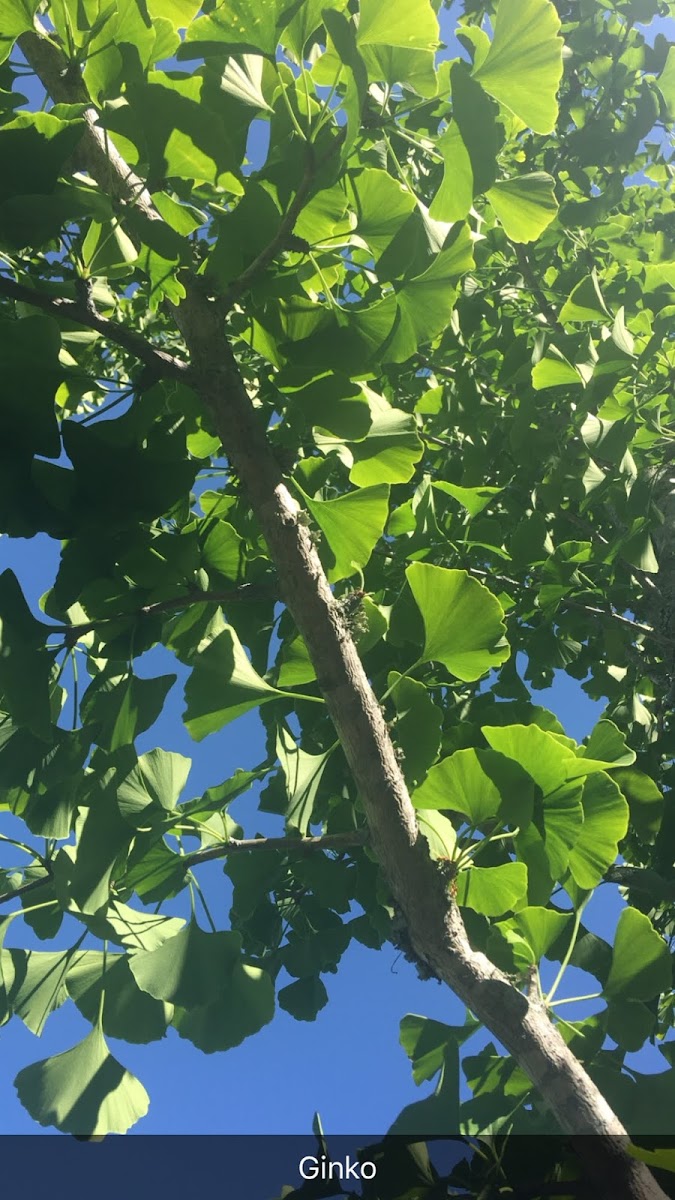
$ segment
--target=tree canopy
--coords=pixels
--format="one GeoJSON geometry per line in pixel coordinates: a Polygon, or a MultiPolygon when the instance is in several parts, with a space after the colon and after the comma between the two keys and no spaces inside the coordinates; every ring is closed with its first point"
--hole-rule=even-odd
{"type": "Polygon", "coordinates": [[[150,1042],[172,1027],[202,1051],[228,1050],[273,1020],[275,1005],[310,1021],[329,999],[323,980],[355,938],[375,951],[393,941],[428,975],[448,982],[468,1007],[463,1027],[407,1016],[400,1033],[417,1082],[437,1080],[434,1095],[403,1112],[393,1128],[405,1132],[673,1133],[675,825],[673,799],[675,604],[673,346],[675,231],[670,139],[675,112],[675,47],[659,17],[675,16],[665,0],[464,0],[450,50],[440,43],[439,0],[0,0],[0,530],[15,539],[45,533],[62,543],[59,571],[36,616],[11,570],[0,575],[0,811],[11,816],[17,868],[0,870],[0,944],[0,1023],[17,1017],[38,1034],[53,1009],[72,1001],[93,1027],[82,1043],[19,1072],[17,1095],[36,1122],[79,1135],[126,1131],[148,1111],[146,1088],[111,1054],[106,1038],[150,1042]],[[184,681],[184,725],[197,743],[254,709],[267,733],[264,761],[231,763],[201,796],[189,793],[190,760],[161,746],[139,755],[133,742],[156,723],[176,678],[184,681]],[[535,698],[562,669],[607,708],[581,746],[535,698]],[[591,973],[603,1005],[584,1020],[565,1021],[559,991],[570,963],[591,973]],[[261,809],[279,816],[279,843],[263,842],[228,816],[229,804],[262,780],[261,809]],[[199,864],[219,858],[235,890],[230,914],[199,909],[199,864]],[[584,925],[584,907],[598,887],[620,889],[624,904],[611,942],[584,925]],[[664,1060],[659,1074],[640,1073],[624,1060],[650,1041],[664,1060]],[[161,645],[168,672],[151,678],[136,665],[161,645]],[[50,948],[15,946],[22,921],[50,948]],[[538,969],[544,959],[561,966],[545,996],[538,969]],[[483,1025],[496,1040],[474,1055],[470,1038],[483,1025]]]}

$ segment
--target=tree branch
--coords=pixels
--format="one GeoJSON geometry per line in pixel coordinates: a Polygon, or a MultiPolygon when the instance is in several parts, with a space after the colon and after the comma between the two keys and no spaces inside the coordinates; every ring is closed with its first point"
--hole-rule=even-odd
{"type": "Polygon", "coordinates": [[[240,852],[271,851],[277,850],[282,852],[302,855],[331,850],[338,851],[365,845],[368,841],[368,833],[364,830],[355,830],[350,832],[328,835],[297,838],[286,837],[245,839],[231,839],[226,843],[201,851],[186,855],[183,862],[191,868],[205,862],[225,858],[240,852]]]}
{"type": "MultiPolygon", "coordinates": [[[[364,806],[373,850],[405,919],[415,951],[493,1033],[530,1078],[564,1132],[601,1135],[585,1162],[600,1191],[614,1200],[636,1200],[637,1196],[665,1199],[649,1170],[628,1155],[626,1130],[550,1020],[544,1005],[527,1000],[485,956],[471,948],[459,911],[417,825],[415,812],[381,711],[354,644],[344,624],[296,500],[290,494],[245,387],[222,320],[211,301],[188,278],[185,298],[173,311],[191,358],[190,380],[213,417],[227,456],[243,482],[277,570],[283,597],[304,640],[364,806]]],[[[110,190],[112,172],[116,194],[129,196],[135,178],[119,155],[106,156],[93,105],[84,151],[91,175],[110,190]]],[[[59,50],[51,42],[42,80],[54,99],[66,102],[81,101],[83,83],[69,84],[59,50]]],[[[36,69],[40,68],[33,35],[23,35],[20,44],[36,69]]]]}
{"type": "Polygon", "coordinates": [[[145,338],[117,322],[99,314],[93,304],[61,297],[55,297],[0,275],[0,294],[17,301],[23,302],[40,309],[57,319],[64,318],[96,331],[112,343],[125,350],[153,371],[157,376],[184,380],[188,369],[187,363],[152,345],[145,338]]]}
{"type": "Polygon", "coordinates": [[[153,603],[128,612],[124,612],[78,624],[51,626],[47,627],[49,636],[55,635],[64,637],[67,646],[71,647],[85,634],[114,622],[132,619],[140,619],[167,612],[178,610],[197,603],[227,603],[247,600],[267,594],[254,585],[244,585],[239,588],[225,591],[203,591],[195,589],[182,595],[153,603]]]}
{"type": "Polygon", "coordinates": [[[296,222],[306,202],[317,167],[313,154],[313,147],[308,144],[307,149],[308,158],[302,180],[294,197],[282,219],[278,230],[271,242],[263,249],[253,261],[231,285],[225,295],[217,301],[218,309],[224,317],[229,312],[240,297],[246,293],[254,281],[272,262],[281,251],[286,248],[296,222]]]}

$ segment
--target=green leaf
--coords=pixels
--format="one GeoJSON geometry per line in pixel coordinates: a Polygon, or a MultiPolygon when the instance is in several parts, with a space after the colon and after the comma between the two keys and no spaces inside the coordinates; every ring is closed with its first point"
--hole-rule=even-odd
{"type": "Polygon", "coordinates": [[[419,828],[429,844],[430,854],[433,859],[453,860],[455,856],[456,844],[457,839],[455,830],[451,822],[440,813],[428,810],[420,810],[417,814],[419,828]]]}
{"type": "Polygon", "coordinates": [[[115,787],[118,776],[114,766],[102,774],[93,775],[88,782],[89,807],[79,809],[75,827],[76,847],[62,847],[56,860],[67,882],[68,893],[84,913],[93,914],[107,904],[114,869],[119,860],[123,860],[130,846],[134,832],[118,811],[115,787]]]}
{"type": "Polygon", "coordinates": [[[130,968],[139,988],[159,1000],[186,1008],[206,1005],[225,991],[232,971],[239,963],[241,955],[241,936],[235,932],[207,933],[192,923],[152,951],[138,951],[130,961],[130,968]]]}
{"type": "Polygon", "coordinates": [[[652,778],[643,772],[634,768],[621,768],[613,772],[612,777],[619,786],[629,805],[631,820],[641,838],[648,842],[653,841],[661,825],[664,809],[664,796],[652,778]]]}
{"type": "Polygon", "coordinates": [[[294,60],[298,65],[302,65],[305,56],[304,52],[311,35],[317,31],[322,23],[322,14],[324,10],[343,9],[347,0],[330,0],[330,4],[326,4],[326,0],[305,0],[299,8],[295,7],[294,15],[288,24],[283,28],[281,40],[286,49],[290,52],[294,60]]]}
{"type": "Polygon", "coordinates": [[[397,293],[399,318],[395,331],[386,348],[387,361],[403,362],[416,352],[419,345],[429,343],[449,325],[458,293],[458,279],[474,266],[473,245],[468,227],[463,224],[454,227],[449,236],[448,242],[425,271],[406,281],[397,293]]]}
{"type": "Polygon", "coordinates": [[[556,217],[558,209],[554,188],[555,180],[542,171],[498,181],[485,193],[508,237],[518,243],[535,242],[556,217]]]}
{"type": "Polygon", "coordinates": [[[422,660],[442,662],[452,674],[465,681],[475,680],[510,657],[510,650],[504,639],[505,628],[501,606],[492,594],[464,571],[453,570],[414,562],[406,570],[406,577],[424,622],[425,640],[422,660]]]}
{"type": "Polygon", "coordinates": [[[347,175],[347,184],[357,219],[356,234],[366,242],[377,261],[401,229],[416,206],[413,194],[399,181],[391,177],[386,171],[375,168],[366,168],[358,173],[347,175]]]}
{"type": "Polygon", "coordinates": [[[253,54],[243,54],[240,61],[234,58],[229,58],[222,75],[220,85],[221,89],[239,101],[259,111],[267,111],[273,113],[274,109],[267,101],[264,94],[263,83],[265,60],[262,56],[253,54]]]}
{"type": "Polygon", "coordinates": [[[469,908],[486,916],[498,916],[513,909],[525,894],[527,890],[528,874],[526,864],[519,862],[510,862],[486,868],[472,866],[461,871],[457,877],[457,902],[460,906],[469,908]]]}
{"type": "Polygon", "coordinates": [[[625,837],[628,827],[629,808],[615,781],[603,771],[585,778],[582,801],[584,817],[583,826],[575,841],[569,861],[569,868],[578,886],[584,890],[591,890],[599,884],[608,867],[616,861],[619,843],[625,837]]]}
{"type": "Polygon", "coordinates": [[[646,1039],[653,1034],[656,1018],[653,1012],[638,999],[616,999],[609,1003],[607,1011],[607,1033],[625,1052],[634,1053],[641,1049],[646,1039]]]}
{"type": "MultiPolygon", "coordinates": [[[[3,944],[10,925],[10,920],[6,917],[0,917],[0,1027],[7,1023],[13,1014],[9,999],[9,995],[14,979],[14,969],[11,955],[3,950],[3,944]]],[[[6,885],[11,886],[15,882],[21,882],[21,875],[14,881],[3,874],[3,887],[6,885]]]]}
{"type": "Polygon", "coordinates": [[[561,351],[551,344],[547,349],[546,354],[533,366],[531,375],[533,387],[537,390],[555,387],[585,386],[587,379],[584,372],[575,364],[569,361],[561,351]]]}
{"type": "Polygon", "coordinates": [[[52,741],[52,723],[50,697],[50,685],[53,656],[44,647],[46,630],[44,626],[33,617],[27,605],[17,579],[11,570],[5,570],[0,576],[0,693],[4,693],[4,705],[16,723],[27,727],[39,738],[52,741]]]}
{"type": "Polygon", "coordinates": [[[152,726],[161,714],[168,693],[176,680],[176,675],[166,675],[153,678],[140,678],[130,673],[121,674],[114,668],[108,668],[95,678],[87,690],[81,704],[81,718],[89,726],[95,726],[99,744],[113,752],[132,743],[137,736],[152,726]]]}
{"type": "Polygon", "coordinates": [[[620,548],[620,555],[626,562],[642,571],[649,573],[659,573],[659,564],[648,529],[644,523],[644,519],[640,517],[638,528],[623,541],[620,548]]]}
{"type": "Polygon", "coordinates": [[[201,7],[200,0],[145,0],[148,12],[152,20],[163,19],[168,20],[176,30],[187,28],[195,18],[201,7]]]}
{"type": "Polygon", "coordinates": [[[124,875],[124,887],[134,891],[145,904],[158,903],[179,894],[185,886],[189,868],[184,857],[170,850],[164,841],[157,841],[154,830],[138,834],[128,859],[124,875]]]}
{"type": "Polygon", "coordinates": [[[565,783],[568,777],[568,770],[571,763],[576,763],[576,755],[552,734],[534,725],[521,725],[515,724],[502,727],[483,726],[482,732],[491,747],[519,764],[534,780],[545,795],[552,794],[565,783]]]}
{"type": "Polygon", "coordinates": [[[129,958],[125,955],[88,950],[77,955],[67,973],[66,984],[68,993],[85,1019],[95,1024],[98,1018],[102,991],[104,991],[103,1014],[103,1033],[110,1037],[122,1039],[131,1043],[145,1043],[163,1038],[172,1015],[171,1006],[155,999],[139,988],[130,970],[129,958]]]}
{"type": "Polygon", "coordinates": [[[83,262],[90,276],[118,278],[129,274],[138,254],[133,242],[116,221],[107,222],[103,224],[93,221],[90,225],[82,246],[83,262]]]}
{"type": "Polygon", "coordinates": [[[221,5],[208,15],[199,17],[189,26],[186,36],[187,47],[191,57],[198,57],[205,53],[221,52],[224,47],[236,48],[241,47],[266,55],[273,59],[278,44],[279,28],[300,8],[302,0],[291,3],[287,0],[259,0],[253,8],[248,0],[229,0],[226,6],[221,5]]]}
{"type": "MultiPolygon", "coordinates": [[[[432,1095],[406,1106],[397,1117],[388,1132],[397,1151],[396,1157],[413,1160],[408,1164],[410,1182],[415,1185],[413,1189],[406,1190],[405,1195],[427,1195],[433,1191],[435,1173],[430,1161],[418,1162],[423,1155],[426,1160],[428,1152],[424,1141],[420,1140],[420,1131],[424,1130],[424,1137],[444,1136],[447,1128],[460,1128],[459,1083],[459,1056],[457,1047],[449,1045],[446,1051],[445,1060],[438,1083],[432,1095]]],[[[395,1167],[397,1190],[401,1183],[401,1168],[398,1162],[395,1167]]]]}
{"type": "Polygon", "coordinates": [[[535,802],[532,821],[520,833],[516,842],[518,855],[528,866],[530,887],[529,900],[531,904],[543,904],[549,898],[554,881],[563,879],[567,871],[571,852],[583,826],[582,785],[580,781],[569,781],[560,785],[550,794],[535,802]]]}
{"type": "Polygon", "coordinates": [[[559,938],[564,936],[572,914],[556,912],[545,907],[533,906],[523,908],[508,920],[499,923],[492,928],[509,943],[513,956],[513,964],[516,970],[522,972],[532,965],[537,965],[559,938]]]}
{"type": "Polygon", "coordinates": [[[199,741],[254,708],[277,699],[285,694],[265,682],[254,669],[233,628],[228,626],[196,656],[192,672],[185,686],[186,708],[183,719],[189,733],[195,740],[199,741]]]}
{"type": "Polygon", "coordinates": [[[67,1000],[66,976],[72,960],[73,950],[54,952],[12,949],[1,953],[10,958],[11,963],[3,962],[3,973],[6,977],[8,965],[14,980],[8,989],[10,1007],[34,1034],[41,1036],[48,1016],[67,1000]]]}
{"type": "Polygon", "coordinates": [[[203,566],[209,571],[213,571],[227,579],[234,581],[240,580],[243,569],[243,540],[231,525],[223,520],[211,524],[203,541],[201,549],[201,557],[203,566]]]}
{"type": "Polygon", "coordinates": [[[278,733],[276,747],[286,784],[287,806],[285,813],[286,830],[299,832],[303,837],[307,834],[323,772],[330,756],[330,751],[317,755],[309,754],[296,745],[295,740],[285,726],[281,726],[278,733]]]}
{"type": "Polygon", "coordinates": [[[117,796],[120,813],[131,825],[138,827],[150,825],[157,816],[161,818],[174,809],[187,780],[191,765],[191,760],[179,754],[158,749],[154,749],[140,757],[118,787],[117,796]]]}
{"type": "MultiPolygon", "coordinates": [[[[183,918],[165,916],[161,914],[144,912],[135,909],[116,900],[106,912],[100,931],[99,936],[107,937],[135,951],[139,950],[152,951],[169,939],[173,938],[186,925],[183,918]]],[[[90,923],[95,927],[97,922],[90,923]]]]}
{"type": "Polygon", "coordinates": [[[422,457],[425,447],[417,434],[415,418],[402,410],[391,407],[386,400],[369,389],[365,389],[370,415],[370,426],[364,438],[350,447],[353,461],[349,476],[350,480],[355,486],[363,488],[384,483],[394,484],[408,482],[414,474],[416,465],[422,457]]]}
{"type": "Polygon", "coordinates": [[[464,219],[471,209],[475,195],[485,192],[495,182],[498,133],[495,117],[497,107],[470,73],[465,63],[456,62],[451,67],[450,76],[452,92],[452,123],[436,142],[437,150],[443,154],[444,162],[443,180],[433,200],[429,212],[433,219],[443,221],[455,221],[464,219]]]}
{"type": "Polygon", "coordinates": [[[597,273],[594,269],[590,275],[581,280],[574,288],[559,313],[559,319],[562,323],[606,320],[610,315],[601,292],[597,273]]]}
{"type": "Polygon", "coordinates": [[[172,1022],[180,1036],[188,1040],[205,1053],[223,1051],[238,1045],[247,1037],[256,1033],[273,1019],[274,1011],[274,986],[271,978],[263,969],[242,962],[236,965],[230,973],[226,988],[212,1004],[187,1010],[177,1009],[172,1022]]]}
{"type": "Polygon", "coordinates": [[[594,760],[600,760],[607,764],[607,769],[626,767],[632,765],[636,759],[636,754],[627,744],[624,735],[611,720],[603,718],[596,725],[592,731],[587,743],[579,749],[579,754],[594,760]]]}
{"type": "MultiPolygon", "coordinates": [[[[105,122],[107,127],[127,138],[137,148],[142,161],[147,163],[151,180],[178,179],[211,183],[241,192],[237,179],[241,161],[238,132],[238,113],[234,103],[225,114],[222,108],[208,110],[208,120],[204,120],[205,104],[203,100],[206,86],[203,76],[174,77],[163,71],[149,71],[145,80],[127,84],[126,91],[130,105],[106,112],[105,122]],[[143,111],[143,123],[136,122],[133,115],[143,111]]],[[[190,25],[187,41],[180,46],[189,48],[189,37],[204,17],[190,25]]]]}
{"type": "Polygon", "coordinates": [[[320,977],[316,976],[297,980],[281,989],[278,994],[278,1001],[280,1006],[297,1020],[313,1021],[328,1002],[328,993],[320,977]]]}
{"type": "Polygon", "coordinates": [[[346,134],[341,153],[342,162],[347,161],[357,139],[361,126],[361,116],[368,91],[368,74],[364,60],[358,49],[354,24],[340,12],[335,12],[332,8],[324,7],[322,17],[329,36],[328,52],[320,57],[314,71],[317,82],[331,88],[337,79],[345,83],[342,107],[346,117],[346,134]]]}
{"type": "Polygon", "coordinates": [[[434,480],[432,485],[435,490],[451,496],[467,511],[472,518],[478,515],[489,506],[495,496],[501,494],[503,489],[496,487],[480,487],[468,488],[438,480],[434,480]]]}
{"type": "Polygon", "coordinates": [[[319,425],[333,435],[347,441],[367,436],[372,421],[367,388],[336,372],[322,373],[308,383],[301,378],[296,381],[289,372],[285,372],[283,379],[279,379],[280,389],[288,399],[289,408],[292,412],[299,411],[309,425],[319,425]]]}
{"type": "Polygon", "coordinates": [[[431,768],[425,780],[413,793],[412,802],[417,809],[441,809],[457,811],[466,816],[470,825],[476,827],[498,815],[504,802],[508,802],[515,791],[523,802],[523,786],[527,791],[528,779],[520,767],[494,751],[470,748],[458,751],[431,768]]]}
{"type": "Polygon", "coordinates": [[[436,91],[434,57],[439,41],[438,21],[429,0],[391,0],[384,9],[379,0],[361,0],[357,42],[367,66],[370,80],[392,84],[404,82],[422,95],[433,96],[436,91]]]}
{"type": "Polygon", "coordinates": [[[433,1078],[443,1067],[446,1057],[447,1048],[452,1045],[459,1046],[471,1036],[479,1026],[478,1022],[468,1017],[465,1026],[452,1026],[421,1016],[410,1014],[401,1019],[399,1041],[412,1063],[414,1083],[418,1085],[433,1078]]]}
{"type": "Polygon", "coordinates": [[[562,74],[562,40],[559,36],[560,22],[553,4],[546,0],[499,0],[492,43],[486,57],[473,75],[488,93],[535,132],[545,134],[553,132],[558,112],[556,95],[562,74]]]}
{"type": "MultiPolygon", "coordinates": [[[[62,168],[75,149],[82,136],[84,127],[81,120],[63,121],[51,113],[39,112],[22,112],[0,128],[0,156],[5,167],[0,186],[0,201],[11,196],[34,195],[48,195],[53,191],[62,168]]],[[[5,30],[0,29],[0,39],[5,30]]]]}
{"type": "Polygon", "coordinates": [[[603,990],[605,995],[613,999],[631,1000],[649,1000],[663,992],[669,991],[672,984],[672,977],[670,957],[667,945],[654,928],[648,916],[628,906],[622,911],[617,925],[612,952],[611,968],[603,990]]]}
{"type": "Polygon", "coordinates": [[[112,1133],[124,1133],[148,1112],[149,1098],[142,1084],[111,1055],[100,1030],[95,1028],[83,1041],[66,1052],[31,1065],[19,1072],[15,1084],[20,1101],[34,1120],[42,1126],[54,1126],[62,1132],[83,1136],[93,1136],[112,1133]]]}
{"type": "Polygon", "coordinates": [[[19,452],[23,450],[49,458],[56,458],[60,453],[60,437],[54,410],[55,395],[64,375],[59,359],[61,336],[56,322],[47,316],[33,315],[14,320],[0,320],[0,354],[3,364],[3,403],[0,415],[0,430],[7,447],[19,452]],[[30,362],[31,388],[27,393],[24,386],[26,363],[30,362]]]}
{"type": "Polygon", "coordinates": [[[39,0],[0,0],[0,62],[4,61],[10,54],[14,41],[23,33],[33,29],[34,16],[39,4],[39,0]]]}
{"type": "Polygon", "coordinates": [[[397,713],[392,732],[396,744],[403,752],[403,770],[407,781],[414,782],[422,778],[437,758],[441,743],[442,711],[433,701],[426,687],[420,682],[403,676],[397,672],[390,672],[387,678],[387,686],[392,692],[392,699],[397,713]]]}
{"type": "Polygon", "coordinates": [[[282,645],[278,661],[278,667],[277,684],[283,688],[292,688],[315,680],[316,674],[305,644],[301,637],[297,636],[282,645]]]}
{"type": "Polygon", "coordinates": [[[423,1130],[427,1136],[460,1126],[459,1099],[459,1048],[477,1029],[478,1023],[468,1016],[465,1026],[451,1026],[421,1016],[406,1015],[400,1023],[400,1043],[412,1062],[414,1082],[418,1085],[441,1072],[434,1094],[421,1101],[407,1106],[399,1115],[390,1130],[390,1134],[418,1134],[423,1130]]]}
{"type": "Polygon", "coordinates": [[[657,87],[663,99],[667,112],[668,116],[671,120],[675,119],[675,47],[671,45],[668,50],[665,64],[657,80],[657,87]]]}
{"type": "Polygon", "coordinates": [[[327,544],[325,555],[327,562],[327,574],[330,582],[337,582],[353,575],[369,562],[373,549],[383,533],[388,517],[389,487],[385,483],[353,491],[332,500],[323,501],[311,499],[303,493],[304,502],[324,534],[327,544]]]}

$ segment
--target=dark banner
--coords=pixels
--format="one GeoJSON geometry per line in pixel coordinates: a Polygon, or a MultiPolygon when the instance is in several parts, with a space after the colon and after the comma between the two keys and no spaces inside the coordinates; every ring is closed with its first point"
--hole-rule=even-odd
{"type": "MultiPolygon", "coordinates": [[[[223,1200],[326,1200],[334,1195],[367,1200],[438,1200],[502,1195],[527,1200],[550,1196],[585,1197],[592,1195],[587,1154],[583,1163],[567,1138],[516,1136],[477,1140],[461,1137],[422,1139],[361,1136],[294,1137],[146,1136],[108,1137],[96,1142],[61,1136],[0,1137],[0,1163],[4,1195],[10,1196],[30,1179],[32,1194],[66,1195],[71,1200],[144,1200],[159,1194],[163,1200],[183,1200],[204,1194],[223,1200]]],[[[675,1163],[675,1138],[667,1148],[660,1138],[658,1151],[645,1146],[637,1153],[660,1156],[661,1163],[675,1163]]],[[[667,1196],[675,1196],[675,1173],[656,1167],[656,1174],[667,1196]]]]}

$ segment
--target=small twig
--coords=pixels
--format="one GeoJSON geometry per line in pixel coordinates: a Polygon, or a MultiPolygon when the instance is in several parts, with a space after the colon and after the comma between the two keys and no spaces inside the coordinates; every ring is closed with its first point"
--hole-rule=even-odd
{"type": "Polygon", "coordinates": [[[54,297],[0,275],[0,294],[40,309],[57,319],[64,318],[92,329],[142,362],[158,377],[184,379],[189,369],[189,364],[152,345],[145,337],[115,321],[100,315],[90,299],[71,300],[64,297],[54,297]]]}
{"type": "Polygon", "coordinates": [[[299,838],[285,837],[245,839],[231,839],[227,842],[212,848],[186,855],[184,859],[185,866],[191,868],[201,863],[226,857],[237,852],[280,850],[287,853],[302,854],[332,850],[342,850],[365,845],[368,839],[368,833],[364,829],[337,834],[299,838]]]}
{"type": "Polygon", "coordinates": [[[457,450],[457,444],[446,439],[435,436],[422,432],[420,434],[422,439],[428,443],[430,443],[455,451],[457,450]]]}
{"type": "Polygon", "coordinates": [[[226,293],[217,303],[219,311],[224,315],[228,314],[239,298],[247,292],[253,282],[270,264],[285,247],[300,213],[306,202],[314,174],[313,151],[308,145],[308,160],[302,180],[292,201],[282,219],[277,232],[272,240],[232,284],[226,293]]]}
{"type": "Polygon", "coordinates": [[[562,335],[566,336],[566,330],[558,318],[557,314],[547,298],[535,274],[527,254],[523,246],[514,243],[516,258],[524,279],[527,285],[537,301],[541,312],[550,326],[562,335]]]}
{"type": "Polygon", "coordinates": [[[118,621],[142,619],[150,616],[183,608],[196,603],[227,603],[246,600],[268,594],[253,585],[243,585],[239,588],[226,591],[208,591],[194,590],[179,596],[142,606],[129,612],[124,612],[82,623],[70,625],[48,626],[48,636],[62,636],[65,640],[66,646],[72,646],[80,637],[101,627],[118,621]]]}
{"type": "Polygon", "coordinates": [[[668,645],[675,645],[675,641],[664,636],[650,626],[634,621],[610,609],[604,609],[582,603],[569,598],[564,598],[565,605],[590,614],[612,619],[630,629],[634,633],[651,637],[668,645]]]}
{"type": "Polygon", "coordinates": [[[432,363],[425,355],[419,355],[418,360],[420,367],[430,370],[432,373],[450,378],[456,377],[456,370],[451,367],[443,366],[432,363]]]}
{"type": "Polygon", "coordinates": [[[6,903],[10,902],[44,886],[51,876],[51,871],[44,877],[22,884],[8,892],[0,893],[0,904],[6,903]]]}
{"type": "Polygon", "coordinates": [[[664,879],[659,873],[652,869],[617,864],[610,867],[604,874],[603,882],[614,883],[620,886],[627,887],[644,893],[661,903],[675,901],[675,880],[664,879]]]}
{"type": "Polygon", "coordinates": [[[342,131],[334,140],[327,153],[316,160],[312,144],[307,143],[307,159],[304,174],[294,197],[284,215],[273,239],[231,285],[225,294],[215,302],[218,310],[222,315],[226,315],[241,296],[246,292],[257,277],[264,271],[283,249],[287,248],[297,220],[308,199],[312,183],[318,171],[336,152],[345,136],[342,131]]]}

